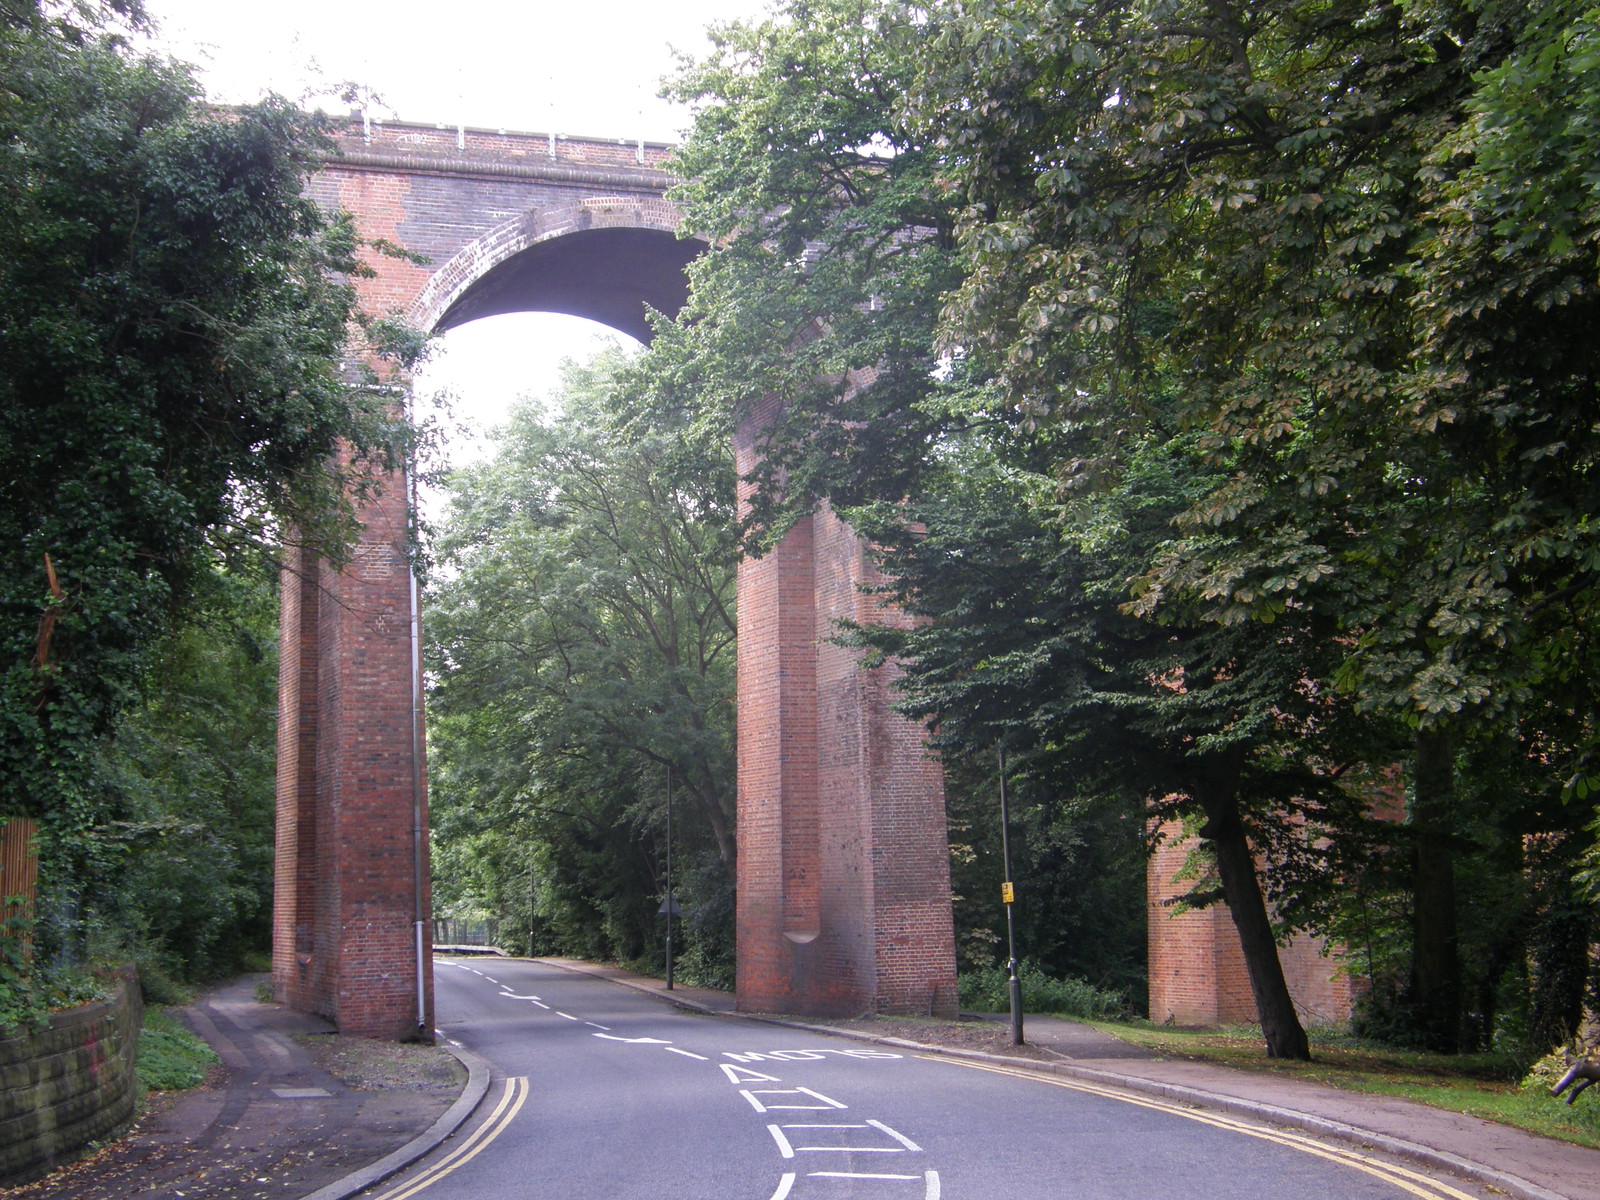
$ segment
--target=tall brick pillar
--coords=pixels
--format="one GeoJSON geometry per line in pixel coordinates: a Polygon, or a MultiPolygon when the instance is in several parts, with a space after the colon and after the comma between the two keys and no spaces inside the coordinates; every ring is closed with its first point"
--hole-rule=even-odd
{"type": "MultiPolygon", "coordinates": [[[[827,508],[798,524],[767,556],[742,562],[738,578],[738,1006],[743,1010],[843,1016],[867,1011],[953,1014],[957,1003],[944,795],[939,765],[927,756],[921,728],[891,711],[890,669],[864,670],[857,653],[831,644],[839,619],[881,622],[905,618],[860,591],[876,578],[862,540],[827,508]]],[[[735,439],[741,476],[757,463],[760,432],[775,416],[770,410],[756,413],[735,439]]]]}
{"type": "Polygon", "coordinates": [[[364,527],[349,567],[338,572],[303,549],[289,556],[283,579],[273,976],[277,998],[295,1009],[327,1017],[345,1034],[395,1039],[430,1035],[433,1019],[425,789],[413,685],[411,591],[405,487],[397,476],[360,515],[364,527]]]}
{"type": "MultiPolygon", "coordinates": [[[[1200,1027],[1255,1023],[1257,1012],[1239,937],[1226,904],[1175,913],[1172,901],[1189,891],[1188,883],[1177,879],[1198,839],[1185,836],[1178,821],[1161,826],[1162,839],[1147,866],[1149,1017],[1153,1022],[1200,1027]]],[[[1287,985],[1303,1023],[1339,1026],[1349,1022],[1361,985],[1342,969],[1343,955],[1321,938],[1298,932],[1278,949],[1287,985]]]]}

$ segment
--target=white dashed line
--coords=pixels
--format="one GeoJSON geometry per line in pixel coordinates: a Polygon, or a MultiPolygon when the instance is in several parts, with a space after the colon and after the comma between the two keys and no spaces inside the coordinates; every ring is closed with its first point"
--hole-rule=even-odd
{"type": "Polygon", "coordinates": [[[558,1010],[554,1010],[557,1015],[566,1019],[576,1021],[580,1020],[580,1018],[568,1013],[558,1010]]]}
{"type": "Polygon", "coordinates": [[[873,1174],[868,1171],[805,1171],[811,1179],[903,1179],[908,1182],[912,1179],[923,1179],[919,1174],[873,1174]]]}
{"type": "Polygon", "coordinates": [[[674,1047],[670,1046],[665,1048],[670,1052],[679,1054],[700,1061],[710,1061],[705,1057],[689,1051],[674,1047]]]}

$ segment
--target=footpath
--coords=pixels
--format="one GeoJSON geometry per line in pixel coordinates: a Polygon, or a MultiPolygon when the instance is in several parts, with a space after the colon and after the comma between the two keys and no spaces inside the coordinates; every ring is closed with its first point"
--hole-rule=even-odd
{"type": "MultiPolygon", "coordinates": [[[[162,1096],[123,1140],[34,1184],[4,1191],[5,1200],[348,1200],[429,1152],[467,1121],[489,1085],[488,1065],[466,1052],[409,1048],[418,1056],[355,1064],[341,1062],[337,1048],[358,1040],[335,1038],[328,1024],[256,1000],[254,978],[231,984],[182,1011],[186,1021],[217,1050],[224,1063],[218,1079],[199,1090],[162,1096]]],[[[1302,1080],[1163,1059],[1073,1021],[1028,1016],[1023,1047],[950,1045],[786,1018],[746,1015],[753,1021],[1008,1064],[1290,1127],[1444,1171],[1523,1200],[1600,1200],[1600,1152],[1412,1102],[1345,1091],[1302,1080]]],[[[547,957],[539,961],[653,994],[688,1010],[734,1016],[734,998],[726,993],[665,984],[621,969],[547,957]]]]}

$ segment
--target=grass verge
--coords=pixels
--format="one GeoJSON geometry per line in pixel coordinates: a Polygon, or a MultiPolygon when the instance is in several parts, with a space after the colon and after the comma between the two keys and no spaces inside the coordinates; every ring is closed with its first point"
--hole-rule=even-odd
{"type": "Polygon", "coordinates": [[[1336,1033],[1310,1031],[1313,1062],[1301,1063],[1266,1058],[1259,1029],[1189,1030],[1139,1023],[1090,1021],[1096,1028],[1163,1056],[1301,1078],[1349,1090],[1398,1097],[1502,1123],[1591,1148],[1600,1148],[1600,1104],[1583,1096],[1571,1107],[1549,1095],[1542,1079],[1522,1085],[1520,1065],[1507,1056],[1495,1054],[1444,1055],[1394,1049],[1336,1033]]]}
{"type": "Polygon", "coordinates": [[[145,1010],[137,1056],[137,1072],[141,1086],[150,1091],[184,1090],[197,1086],[205,1080],[208,1068],[219,1059],[210,1046],[162,1009],[151,1007],[145,1010]]]}

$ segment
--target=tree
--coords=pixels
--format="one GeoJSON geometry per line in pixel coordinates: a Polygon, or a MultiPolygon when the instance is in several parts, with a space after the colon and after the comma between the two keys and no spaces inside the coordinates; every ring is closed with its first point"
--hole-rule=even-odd
{"type": "Polygon", "coordinates": [[[938,10],[935,54],[915,99],[925,127],[940,130],[950,180],[961,191],[966,278],[949,305],[950,337],[995,372],[1017,412],[1093,431],[1060,471],[1067,486],[1093,490],[1120,471],[1167,394],[1179,397],[1178,428],[1195,432],[1218,479],[1177,517],[1177,534],[1145,570],[1132,611],[1150,617],[1191,607],[1223,626],[1315,609],[1338,634],[1345,657],[1331,677],[1375,715],[1410,726],[1414,997],[1432,1045],[1451,1049],[1460,1035],[1452,842],[1461,748],[1493,727],[1503,736],[1573,679],[1592,591],[1586,511],[1592,511],[1594,365],[1586,327],[1594,279],[1576,245],[1590,230],[1581,88],[1592,68],[1577,8],[1490,4],[1093,2],[1055,6],[1000,0],[938,10]],[[1570,123],[1525,90],[1526,67],[1576,99],[1570,123]],[[1549,188],[1515,199],[1538,155],[1560,159],[1549,188]]]}
{"type": "Polygon", "coordinates": [[[689,399],[702,420],[727,436],[764,400],[779,415],[765,435],[765,454],[752,479],[750,522],[758,544],[783,532],[791,518],[827,495],[837,504],[907,493],[931,443],[954,416],[931,398],[946,389],[932,338],[940,293],[955,283],[951,208],[927,136],[911,131],[897,105],[913,78],[925,32],[923,10],[913,4],[872,0],[799,0],[780,18],[712,29],[714,52],[668,83],[669,94],[697,108],[695,123],[674,162],[685,183],[673,193],[685,211],[684,230],[713,247],[692,264],[690,302],[675,322],[661,324],[648,358],[665,400],[689,399]]]}
{"type": "MultiPolygon", "coordinates": [[[[186,67],[137,53],[114,31],[110,8],[7,7],[0,35],[0,419],[0,803],[7,812],[41,814],[52,837],[83,830],[99,819],[103,795],[96,777],[95,749],[136,695],[152,655],[218,557],[280,537],[290,521],[337,556],[351,510],[348,492],[370,458],[387,461],[398,427],[352,384],[345,365],[346,331],[358,317],[348,277],[359,270],[349,222],[321,213],[302,191],[321,144],[322,121],[277,100],[223,113],[207,107],[186,67]]],[[[111,5],[138,24],[138,7],[111,5]]]]}
{"type": "Polygon", "coordinates": [[[455,861],[451,845],[498,843],[510,827],[532,852],[509,856],[493,890],[506,890],[506,871],[517,875],[511,912],[525,912],[530,875],[542,891],[541,908],[567,946],[637,958],[652,941],[668,771],[678,807],[675,840],[705,885],[699,908],[723,914],[734,861],[733,675],[735,534],[731,454],[724,440],[692,437],[683,417],[669,427],[629,419],[624,360],[614,352],[585,367],[568,367],[562,412],[546,415],[530,405],[517,411],[494,462],[459,476],[438,551],[451,576],[430,590],[434,785],[444,863],[455,861]]]}
{"type": "MultiPolygon", "coordinates": [[[[1077,506],[1067,520],[1049,517],[1052,479],[968,446],[952,455],[946,482],[911,504],[912,527],[895,511],[871,533],[883,547],[897,600],[927,622],[905,630],[857,629],[857,639],[903,661],[907,712],[930,721],[945,759],[970,757],[1002,743],[1022,776],[1061,788],[1063,803],[1086,814],[1109,809],[1136,832],[1151,818],[1181,817],[1195,826],[1214,856],[1215,868],[1189,895],[1192,905],[1225,900],[1239,932],[1270,1055],[1305,1058],[1308,1047],[1278,962],[1274,922],[1265,901],[1282,899],[1290,880],[1303,887],[1327,873],[1325,831],[1359,822],[1358,807],[1341,778],[1367,749],[1368,726],[1317,684],[1327,673],[1327,640],[1308,614],[1288,612],[1280,622],[1222,626],[1170,609],[1159,623],[1123,612],[1128,587],[1166,539],[1169,520],[1212,481],[1182,439],[1167,444],[1151,439],[1132,455],[1123,488],[1077,506]],[[1256,855],[1268,863],[1263,886],[1256,855]]],[[[1279,904],[1279,920],[1303,927],[1306,909],[1279,904]]],[[[1040,462],[1061,449],[1059,435],[1034,446],[1040,462]]]]}
{"type": "Polygon", "coordinates": [[[155,654],[141,703],[124,713],[100,754],[110,799],[106,819],[78,843],[78,853],[99,858],[99,869],[71,872],[83,923],[112,947],[137,957],[147,993],[165,976],[188,981],[215,979],[260,958],[270,945],[274,840],[278,596],[271,562],[258,559],[252,569],[217,570],[199,583],[192,617],[166,637],[155,654]]]}

